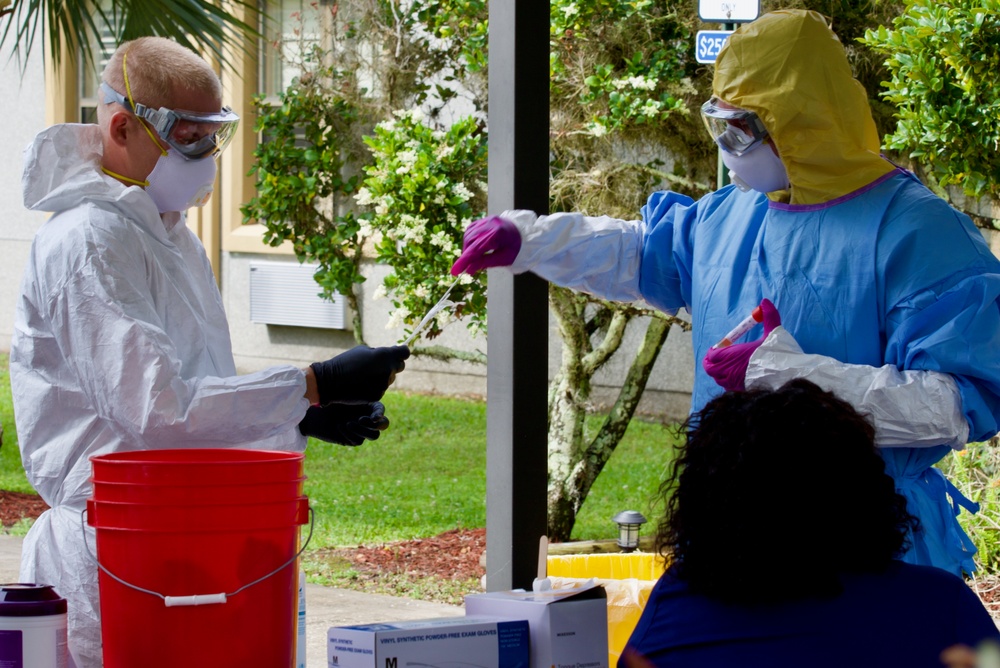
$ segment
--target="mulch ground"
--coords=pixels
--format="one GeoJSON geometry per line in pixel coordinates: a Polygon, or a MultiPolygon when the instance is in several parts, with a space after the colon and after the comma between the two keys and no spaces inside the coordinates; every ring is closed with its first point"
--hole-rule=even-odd
{"type": "Polygon", "coordinates": [[[455,580],[462,580],[481,577],[485,572],[481,562],[485,547],[485,528],[475,529],[457,529],[448,531],[433,537],[373,546],[362,546],[336,549],[331,552],[351,561],[356,569],[364,573],[395,573],[421,577],[432,576],[455,580]]]}
{"type": "Polygon", "coordinates": [[[0,490],[0,524],[4,527],[10,527],[23,518],[35,519],[49,507],[38,495],[0,490]]]}

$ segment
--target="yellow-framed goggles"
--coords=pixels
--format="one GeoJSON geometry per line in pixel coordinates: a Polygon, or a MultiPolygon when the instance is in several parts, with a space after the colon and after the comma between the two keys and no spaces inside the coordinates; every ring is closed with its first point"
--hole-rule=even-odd
{"type": "Polygon", "coordinates": [[[116,91],[109,84],[101,82],[100,88],[105,95],[105,102],[114,101],[131,111],[135,116],[146,121],[167,144],[188,160],[194,160],[210,157],[216,157],[223,151],[234,136],[239,122],[239,116],[228,107],[224,107],[218,112],[196,112],[181,110],[174,110],[163,107],[156,109],[137,103],[132,105],[126,97],[116,91]]]}

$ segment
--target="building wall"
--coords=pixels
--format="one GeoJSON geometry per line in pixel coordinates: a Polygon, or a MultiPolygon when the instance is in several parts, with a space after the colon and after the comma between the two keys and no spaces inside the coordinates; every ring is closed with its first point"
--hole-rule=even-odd
{"type": "Polygon", "coordinates": [[[22,275],[34,233],[47,217],[45,213],[27,211],[24,207],[21,192],[22,152],[37,132],[45,128],[46,97],[41,48],[40,43],[35,49],[22,73],[20,66],[11,56],[11,48],[0,49],[0,80],[4,93],[0,98],[0,115],[4,127],[0,137],[0,183],[4,184],[0,191],[0,291],[0,350],[8,350],[13,330],[14,312],[22,275]]]}

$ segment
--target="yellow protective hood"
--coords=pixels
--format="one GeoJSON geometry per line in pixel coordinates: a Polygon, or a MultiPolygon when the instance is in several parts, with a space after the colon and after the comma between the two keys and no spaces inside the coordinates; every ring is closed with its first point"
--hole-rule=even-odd
{"type": "Polygon", "coordinates": [[[853,76],[842,44],[821,15],[813,11],[784,10],[767,13],[753,22],[743,25],[728,38],[717,58],[713,86],[714,94],[728,103],[757,113],[770,134],[787,171],[791,185],[790,192],[770,193],[770,198],[797,204],[814,204],[826,202],[859,189],[892,170],[894,166],[880,157],[880,144],[865,89],[853,76]]]}

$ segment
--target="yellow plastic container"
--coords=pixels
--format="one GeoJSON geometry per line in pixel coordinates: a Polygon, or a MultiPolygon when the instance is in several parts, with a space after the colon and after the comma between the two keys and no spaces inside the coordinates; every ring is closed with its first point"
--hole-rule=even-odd
{"type": "Polygon", "coordinates": [[[576,555],[548,555],[547,560],[547,576],[579,578],[596,578],[612,580],[624,579],[657,580],[664,571],[664,561],[659,554],[641,552],[611,553],[576,555]]]}
{"type": "Polygon", "coordinates": [[[609,666],[614,668],[641,615],[652,588],[665,569],[665,561],[657,554],[635,552],[625,554],[551,555],[547,557],[548,576],[554,589],[570,588],[578,586],[580,582],[593,578],[605,587],[607,593],[609,666]]]}

